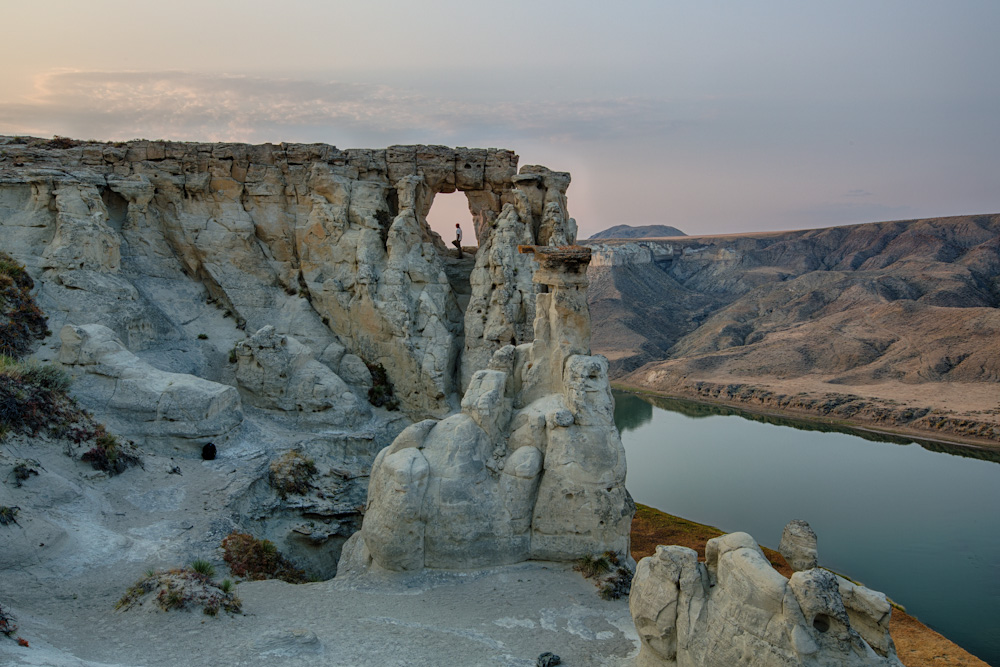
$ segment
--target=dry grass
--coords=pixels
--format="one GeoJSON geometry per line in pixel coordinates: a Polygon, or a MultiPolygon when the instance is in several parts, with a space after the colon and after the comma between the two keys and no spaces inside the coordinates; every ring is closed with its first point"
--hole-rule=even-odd
{"type": "Polygon", "coordinates": [[[233,575],[252,580],[279,579],[293,584],[304,583],[308,580],[303,570],[299,569],[281,554],[273,543],[268,540],[260,540],[248,534],[233,532],[220,543],[224,551],[223,558],[229,567],[233,575]]]}
{"type": "MultiPolygon", "coordinates": [[[[896,646],[898,657],[906,667],[989,667],[986,663],[922,624],[897,607],[893,609],[890,625],[890,633],[896,646]]],[[[704,560],[707,540],[725,534],[719,529],[685,520],[644,505],[637,505],[637,511],[632,523],[631,544],[633,557],[637,560],[653,554],[657,545],[674,544],[691,548],[698,552],[700,560],[704,560]]],[[[761,547],[777,571],[787,577],[791,577],[792,571],[781,555],[773,550],[761,547]]]]}

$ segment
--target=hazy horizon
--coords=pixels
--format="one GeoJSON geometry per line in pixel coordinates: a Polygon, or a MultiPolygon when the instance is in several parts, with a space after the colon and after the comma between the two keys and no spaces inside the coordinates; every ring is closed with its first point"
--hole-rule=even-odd
{"type": "MultiPolygon", "coordinates": [[[[602,4],[511,0],[500,9],[448,0],[424,5],[383,1],[348,4],[298,0],[277,7],[260,1],[152,4],[107,0],[78,4],[64,0],[10,5],[5,12],[9,29],[0,51],[8,65],[0,74],[0,134],[126,140],[136,138],[263,143],[322,142],[345,148],[415,143],[510,148],[521,156],[520,162],[573,173],[568,199],[582,239],[616,224],[673,226],[693,235],[783,230],[1000,211],[1000,125],[994,120],[1000,104],[1000,46],[993,33],[1000,20],[1000,3],[978,0],[941,3],[928,0],[849,1],[821,5],[765,0],[759,3],[633,2],[613,10],[602,4]]],[[[436,202],[430,218],[450,219],[463,213],[461,199],[436,202]]]]}

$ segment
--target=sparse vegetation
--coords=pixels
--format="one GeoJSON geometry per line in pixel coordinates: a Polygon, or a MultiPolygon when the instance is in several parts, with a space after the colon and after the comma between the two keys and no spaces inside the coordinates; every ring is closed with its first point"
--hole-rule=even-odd
{"type": "Polygon", "coordinates": [[[271,486],[284,498],[291,494],[302,495],[308,493],[311,487],[311,481],[317,472],[314,461],[298,451],[293,450],[287,452],[270,463],[268,480],[271,486]]]}
{"type": "Polygon", "coordinates": [[[48,333],[46,318],[38,307],[31,293],[34,284],[23,265],[16,262],[7,254],[0,252],[0,354],[17,359],[28,351],[33,341],[44,338],[48,333]]]}
{"type": "Polygon", "coordinates": [[[279,579],[293,584],[304,583],[307,579],[304,572],[296,567],[293,563],[280,554],[275,545],[267,540],[260,540],[248,534],[234,532],[225,538],[221,544],[224,551],[224,559],[234,575],[252,580],[279,579]]]}
{"type": "Polygon", "coordinates": [[[629,595],[634,572],[630,568],[623,566],[618,566],[614,574],[606,579],[604,585],[600,587],[599,595],[606,600],[616,600],[629,595]]]}
{"type": "Polygon", "coordinates": [[[597,584],[600,588],[599,595],[606,600],[614,600],[629,595],[633,573],[629,567],[621,562],[621,557],[613,551],[608,551],[600,556],[589,554],[577,559],[573,569],[582,573],[585,578],[592,578],[597,579],[597,584]],[[613,575],[607,577],[601,577],[614,569],[613,575]]]}
{"type": "Polygon", "coordinates": [[[393,386],[384,367],[381,363],[375,364],[365,362],[372,376],[372,386],[369,390],[368,395],[368,400],[373,406],[380,407],[384,407],[388,410],[393,411],[399,409],[400,402],[395,396],[393,386]]]}
{"type": "Polygon", "coordinates": [[[155,591],[155,602],[163,611],[180,610],[201,607],[205,615],[216,616],[221,610],[233,613],[242,613],[242,601],[234,594],[232,583],[227,579],[221,585],[211,579],[215,569],[206,561],[197,560],[192,563],[192,567],[175,569],[160,572],[148,571],[144,577],[131,586],[116,604],[116,609],[127,610],[137,604],[142,605],[143,598],[155,591]],[[211,575],[195,569],[195,564],[207,564],[211,571],[211,575]]]}
{"type": "MultiPolygon", "coordinates": [[[[33,283],[24,268],[5,254],[0,253],[0,440],[14,433],[33,436],[43,431],[54,437],[66,438],[77,446],[93,443],[80,458],[96,469],[115,475],[134,465],[142,464],[133,443],[120,441],[82,409],[68,393],[71,381],[65,372],[54,366],[20,359],[29,350],[33,341],[48,334],[45,317],[38,308],[30,292],[33,283]]],[[[17,485],[35,471],[24,466],[14,470],[17,485]]],[[[66,454],[74,455],[71,446],[66,454]]]]}
{"type": "Polygon", "coordinates": [[[55,135],[52,140],[50,140],[44,144],[43,148],[54,149],[68,149],[80,145],[80,141],[57,135],[55,135]]]}
{"type": "Polygon", "coordinates": [[[602,556],[597,556],[588,554],[581,557],[575,562],[574,569],[579,572],[586,578],[593,578],[608,572],[611,568],[611,563],[606,554],[602,556]]]}
{"type": "Polygon", "coordinates": [[[39,475],[37,469],[28,466],[38,466],[37,461],[21,461],[14,466],[8,477],[13,476],[15,487],[21,488],[24,482],[32,475],[39,475]]]}
{"type": "Polygon", "coordinates": [[[10,638],[16,631],[18,626],[14,622],[14,617],[0,605],[0,633],[10,638]]]}
{"type": "Polygon", "coordinates": [[[190,568],[197,573],[210,578],[214,576],[216,571],[214,566],[210,561],[203,559],[196,559],[190,564],[190,568]]]}
{"type": "Polygon", "coordinates": [[[0,506],[0,525],[6,526],[12,524],[17,524],[16,516],[20,510],[20,508],[16,506],[0,506]]]}
{"type": "Polygon", "coordinates": [[[237,350],[234,346],[229,352],[228,358],[229,364],[233,364],[237,363],[238,359],[237,350]]]}
{"type": "Polygon", "coordinates": [[[103,471],[111,475],[119,474],[129,467],[142,464],[136,448],[130,443],[123,444],[117,437],[107,433],[102,425],[98,425],[98,432],[95,438],[95,445],[81,456],[81,460],[90,463],[94,469],[103,471]]]}
{"type": "Polygon", "coordinates": [[[208,339],[208,335],[204,333],[199,333],[196,337],[200,340],[206,340],[208,339]]]}

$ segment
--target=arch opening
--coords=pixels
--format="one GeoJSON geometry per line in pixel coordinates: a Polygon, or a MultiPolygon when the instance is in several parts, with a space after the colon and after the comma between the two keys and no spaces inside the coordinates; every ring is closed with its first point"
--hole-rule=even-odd
{"type": "MultiPolygon", "coordinates": [[[[439,235],[447,248],[450,255],[457,255],[457,250],[453,244],[456,237],[456,224],[460,225],[463,233],[462,244],[463,248],[477,248],[477,242],[475,226],[468,199],[465,193],[460,191],[449,193],[436,193],[426,216],[427,223],[431,230],[439,235]]],[[[469,251],[474,254],[474,250],[469,251]]]]}

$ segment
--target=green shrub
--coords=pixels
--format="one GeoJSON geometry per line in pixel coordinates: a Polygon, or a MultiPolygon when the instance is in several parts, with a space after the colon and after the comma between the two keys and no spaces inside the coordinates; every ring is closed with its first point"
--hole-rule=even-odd
{"type": "Polygon", "coordinates": [[[221,609],[233,613],[242,612],[241,601],[233,592],[231,582],[221,585],[211,580],[210,576],[193,568],[200,561],[195,561],[190,568],[180,568],[160,572],[148,571],[144,577],[131,586],[115,605],[116,609],[127,610],[136,604],[142,604],[142,599],[155,591],[155,602],[163,611],[180,610],[201,606],[205,615],[216,616],[221,609]]]}
{"type": "Polygon", "coordinates": [[[307,582],[305,574],[279,552],[274,544],[267,540],[259,540],[248,534],[233,532],[220,543],[224,551],[223,558],[234,575],[252,580],[278,579],[294,584],[307,582]]]}
{"type": "Polygon", "coordinates": [[[210,561],[203,559],[197,559],[191,562],[190,568],[197,573],[209,578],[213,577],[216,571],[214,566],[210,561]]]}
{"type": "MultiPolygon", "coordinates": [[[[30,478],[31,475],[39,475],[38,471],[34,467],[29,467],[28,463],[22,461],[14,466],[10,474],[14,477],[14,485],[19,488],[23,486],[23,482],[30,478]]],[[[35,461],[30,461],[34,465],[40,465],[35,461]]]]}
{"type": "Polygon", "coordinates": [[[103,426],[99,424],[94,446],[81,456],[82,461],[89,462],[94,469],[106,472],[111,475],[119,474],[129,467],[141,464],[141,460],[131,443],[124,445],[113,435],[106,433],[103,426]]]}
{"type": "Polygon", "coordinates": [[[620,599],[629,595],[634,572],[629,568],[619,566],[614,575],[606,579],[604,584],[599,591],[599,595],[606,600],[613,600],[620,599]]]}
{"type": "Polygon", "coordinates": [[[577,559],[574,566],[574,570],[578,571],[586,578],[593,578],[610,571],[612,564],[607,555],[597,556],[588,554],[577,559]]]}

